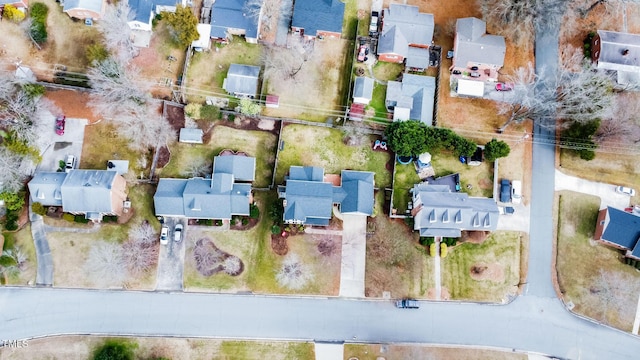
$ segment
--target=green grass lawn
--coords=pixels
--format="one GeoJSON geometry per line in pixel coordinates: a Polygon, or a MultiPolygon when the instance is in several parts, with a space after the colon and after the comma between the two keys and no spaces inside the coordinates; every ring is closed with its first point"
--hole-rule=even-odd
{"type": "Polygon", "coordinates": [[[375,186],[382,188],[391,185],[391,172],[386,169],[386,165],[390,158],[389,153],[371,150],[371,146],[376,137],[369,136],[364,139],[361,146],[348,146],[343,143],[343,131],[327,128],[293,124],[283,127],[281,138],[284,142],[284,148],[280,151],[276,176],[276,183],[281,184],[291,165],[314,166],[323,167],[326,174],[340,174],[341,170],[346,169],[375,172],[375,186]]]}
{"type": "Polygon", "coordinates": [[[600,201],[597,197],[563,190],[560,194],[559,201],[557,260],[556,267],[560,289],[564,295],[564,301],[573,303],[575,312],[625,331],[631,331],[635,317],[638,297],[640,291],[640,274],[634,267],[622,263],[620,251],[601,245],[592,240],[595,228],[600,201]]]}
{"type": "Polygon", "coordinates": [[[106,169],[107,161],[112,159],[129,160],[129,171],[139,177],[141,171],[147,177],[151,161],[151,153],[143,154],[133,151],[128,147],[129,141],[117,135],[117,132],[113,126],[105,121],[92,125],[85,126],[84,140],[81,159],[80,160],[79,168],[84,169],[106,169]],[[141,167],[138,161],[142,156],[146,156],[148,160],[145,168],[141,167]]]}
{"type": "Polygon", "coordinates": [[[312,359],[315,357],[314,344],[310,342],[297,343],[295,342],[269,342],[243,341],[223,341],[220,347],[220,358],[227,359],[249,360],[254,359],[288,359],[292,360],[305,359],[312,359]]]}
{"type": "Polygon", "coordinates": [[[258,188],[264,188],[271,185],[275,156],[277,137],[271,133],[265,131],[241,130],[221,125],[215,125],[212,131],[211,140],[206,144],[194,144],[176,143],[171,146],[171,160],[165,167],[157,172],[161,177],[173,177],[184,178],[190,176],[189,169],[195,165],[204,164],[212,170],[213,158],[225,149],[244,152],[251,156],[256,158],[256,170],[254,186],[258,188]]]}
{"type": "Polygon", "coordinates": [[[416,184],[420,182],[420,179],[417,174],[413,163],[404,165],[396,162],[394,185],[393,208],[397,209],[397,215],[404,215],[407,208],[407,204],[410,199],[410,195],[409,190],[416,184]]]}
{"type": "Polygon", "coordinates": [[[353,40],[359,31],[358,27],[357,10],[357,1],[353,0],[344,0],[345,6],[343,21],[343,27],[342,32],[344,40],[345,39],[353,40]]]}
{"type": "Polygon", "coordinates": [[[387,109],[385,103],[387,86],[379,84],[376,82],[374,86],[371,102],[370,102],[369,106],[375,109],[375,119],[373,120],[380,121],[387,121],[387,109]]]}
{"type": "Polygon", "coordinates": [[[479,166],[470,166],[461,163],[457,157],[448,152],[441,152],[433,155],[431,163],[434,168],[437,177],[444,176],[455,173],[459,173],[462,191],[467,193],[471,196],[486,197],[492,197],[493,189],[493,163],[485,161],[479,166]],[[467,185],[472,185],[471,189],[468,189],[467,185]]]}
{"type": "MultiPolygon", "coordinates": [[[[26,285],[29,283],[35,283],[37,266],[36,252],[31,231],[30,224],[28,224],[17,232],[3,232],[4,239],[3,250],[13,250],[18,248],[27,256],[27,261],[23,268],[18,273],[13,276],[9,276],[6,280],[8,280],[7,284],[14,285],[26,285]]],[[[0,283],[5,285],[5,278],[0,276],[0,283]]]]}
{"type": "Polygon", "coordinates": [[[392,80],[396,80],[402,72],[404,68],[403,64],[392,63],[384,62],[377,62],[373,68],[373,73],[376,79],[386,81],[392,80]]]}
{"type": "Polygon", "coordinates": [[[449,291],[451,299],[494,302],[501,302],[510,294],[515,294],[516,288],[520,281],[520,262],[522,242],[521,233],[511,232],[495,231],[482,244],[464,243],[449,249],[448,255],[441,260],[442,280],[442,286],[449,291]],[[471,269],[475,266],[487,266],[482,279],[475,280],[471,275],[471,269]]]}

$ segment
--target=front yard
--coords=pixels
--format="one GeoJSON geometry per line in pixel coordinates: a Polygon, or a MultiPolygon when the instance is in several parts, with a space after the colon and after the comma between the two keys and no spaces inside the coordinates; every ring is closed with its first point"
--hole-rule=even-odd
{"type": "Polygon", "coordinates": [[[326,174],[340,174],[341,170],[346,169],[365,171],[371,171],[375,173],[375,186],[381,188],[391,186],[391,172],[387,167],[391,157],[390,153],[382,151],[372,151],[372,144],[379,137],[375,136],[362,135],[362,144],[358,146],[347,146],[343,141],[344,133],[338,129],[292,124],[288,124],[282,129],[281,139],[283,146],[279,153],[278,164],[276,171],[276,184],[283,184],[284,176],[288,173],[290,165],[314,166],[323,167],[326,174]]]}
{"type": "Polygon", "coordinates": [[[344,359],[376,360],[381,358],[390,359],[454,359],[477,360],[526,360],[530,358],[526,354],[495,350],[467,348],[441,347],[422,345],[388,345],[370,344],[366,345],[358,344],[345,344],[344,351],[344,359]]]}
{"type": "Polygon", "coordinates": [[[190,144],[178,142],[171,146],[171,160],[164,168],[157,171],[158,175],[162,177],[173,177],[182,178],[196,175],[203,176],[211,173],[214,156],[218,155],[222,150],[227,149],[244,152],[249,156],[256,158],[256,170],[254,186],[258,188],[266,188],[271,184],[275,158],[277,136],[270,132],[258,130],[246,130],[225,126],[225,122],[217,122],[206,138],[211,139],[204,144],[190,144]],[[203,174],[194,174],[194,170],[207,168],[207,172],[203,174]]]}
{"type": "Polygon", "coordinates": [[[598,197],[566,191],[559,192],[559,208],[557,242],[557,256],[556,268],[558,275],[558,283],[565,303],[574,306],[572,311],[625,331],[631,331],[636,313],[637,302],[640,291],[640,274],[634,267],[622,263],[620,252],[595,242],[593,238],[600,201],[598,197]]]}
{"type": "Polygon", "coordinates": [[[35,248],[31,232],[30,224],[28,224],[18,231],[12,232],[7,231],[2,233],[4,240],[2,251],[12,251],[15,255],[17,250],[25,256],[26,260],[25,264],[17,269],[18,271],[14,272],[10,271],[0,276],[0,283],[7,285],[30,285],[35,283],[37,266],[36,255],[35,248]]]}

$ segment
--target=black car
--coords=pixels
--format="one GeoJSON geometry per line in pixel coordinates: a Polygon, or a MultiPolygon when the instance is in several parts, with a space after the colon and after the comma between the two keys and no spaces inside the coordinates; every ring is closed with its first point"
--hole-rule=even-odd
{"type": "Polygon", "coordinates": [[[510,180],[506,179],[502,179],[501,181],[500,198],[500,202],[507,203],[511,202],[511,184],[510,180]]]}

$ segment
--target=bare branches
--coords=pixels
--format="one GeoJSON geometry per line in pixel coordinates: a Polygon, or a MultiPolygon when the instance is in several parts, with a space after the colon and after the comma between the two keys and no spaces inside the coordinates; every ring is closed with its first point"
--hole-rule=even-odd
{"type": "Polygon", "coordinates": [[[628,145],[632,145],[640,142],[640,94],[634,93],[620,93],[615,95],[613,116],[609,119],[603,119],[599,128],[594,137],[594,142],[601,145],[605,144],[618,145],[623,144],[628,145]]]}
{"type": "Polygon", "coordinates": [[[296,81],[296,77],[300,72],[305,64],[311,57],[313,53],[313,42],[304,40],[302,37],[292,36],[288,48],[283,48],[271,46],[267,47],[262,56],[262,62],[265,67],[265,76],[279,76],[283,77],[287,80],[291,80],[296,81]]]}
{"type": "Polygon", "coordinates": [[[98,28],[104,36],[104,42],[107,48],[121,61],[126,62],[137,55],[137,50],[133,44],[131,30],[128,24],[134,17],[134,13],[130,8],[128,4],[128,0],[122,0],[114,4],[109,4],[104,15],[97,24],[98,28]]]}
{"type": "Polygon", "coordinates": [[[298,290],[303,288],[313,277],[313,275],[308,267],[301,262],[297,255],[293,254],[289,254],[284,260],[281,268],[276,275],[276,279],[281,286],[293,290],[298,290]]]}
{"type": "Polygon", "coordinates": [[[11,151],[4,146],[0,146],[0,169],[3,169],[0,172],[0,193],[5,191],[14,193],[19,191],[22,187],[27,177],[31,175],[35,169],[36,165],[30,157],[26,155],[17,154],[11,151]]]}
{"type": "Polygon", "coordinates": [[[129,230],[129,239],[122,245],[123,253],[123,258],[130,275],[135,276],[139,276],[147,273],[156,265],[158,260],[159,246],[157,239],[157,234],[147,221],[140,225],[134,226],[129,230]]]}
{"type": "Polygon", "coordinates": [[[126,279],[127,271],[125,264],[122,247],[118,244],[101,240],[96,242],[91,246],[85,266],[85,270],[91,280],[97,285],[106,287],[111,286],[121,286],[126,279]]]}

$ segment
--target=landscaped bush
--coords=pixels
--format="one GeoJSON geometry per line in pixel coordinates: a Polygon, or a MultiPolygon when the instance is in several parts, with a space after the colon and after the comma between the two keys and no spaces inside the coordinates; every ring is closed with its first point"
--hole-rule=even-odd
{"type": "Polygon", "coordinates": [[[250,217],[254,219],[258,219],[260,214],[260,211],[258,206],[254,204],[251,204],[250,207],[250,217]]]}
{"type": "Polygon", "coordinates": [[[271,233],[275,235],[276,234],[280,234],[282,230],[280,226],[278,225],[273,225],[271,228],[271,233]]]}
{"type": "Polygon", "coordinates": [[[223,225],[223,221],[221,220],[215,220],[214,222],[214,226],[221,226],[223,225]]]}
{"type": "Polygon", "coordinates": [[[81,223],[85,224],[89,222],[89,219],[86,219],[84,215],[75,215],[74,218],[74,222],[81,223]]]}
{"type": "Polygon", "coordinates": [[[68,213],[64,213],[62,217],[62,219],[67,221],[70,222],[74,222],[75,218],[76,217],[72,214],[68,213]]]}
{"type": "Polygon", "coordinates": [[[18,218],[18,214],[14,211],[7,211],[5,219],[5,229],[10,231],[17,230],[18,228],[18,221],[17,223],[18,218]]]}
{"type": "Polygon", "coordinates": [[[46,210],[44,206],[40,203],[38,202],[36,202],[32,204],[32,211],[37,214],[40,215],[44,215],[46,214],[46,210]]]}
{"type": "Polygon", "coordinates": [[[419,243],[424,246],[430,247],[432,243],[433,244],[435,242],[434,237],[420,237],[419,243]]]}
{"type": "Polygon", "coordinates": [[[105,223],[112,223],[117,222],[118,218],[117,216],[113,215],[108,215],[103,217],[102,221],[105,223]]]}
{"type": "Polygon", "coordinates": [[[108,340],[94,352],[93,360],[134,360],[134,351],[137,347],[137,344],[128,341],[118,340],[108,340]]]}
{"type": "Polygon", "coordinates": [[[3,200],[5,203],[6,210],[18,212],[23,208],[25,201],[25,195],[23,191],[15,193],[11,192],[5,192],[0,193],[0,200],[3,200]]]}
{"type": "Polygon", "coordinates": [[[440,246],[440,257],[442,258],[446,258],[448,252],[447,250],[448,248],[446,243],[442,243],[440,246]]]}
{"type": "Polygon", "coordinates": [[[10,4],[6,4],[2,13],[2,17],[17,23],[25,19],[25,14],[14,6],[10,4]]]}
{"type": "Polygon", "coordinates": [[[244,226],[248,225],[249,221],[249,219],[245,217],[244,216],[241,220],[242,225],[244,226]]]}
{"type": "Polygon", "coordinates": [[[435,242],[429,246],[429,252],[430,256],[435,257],[437,252],[437,248],[435,242]]]}
{"type": "Polygon", "coordinates": [[[43,3],[36,3],[31,6],[30,15],[32,19],[32,23],[30,29],[30,35],[35,42],[39,44],[42,44],[46,42],[48,38],[48,34],[46,28],[46,23],[48,11],[48,7],[43,3]]]}
{"type": "Polygon", "coordinates": [[[458,238],[450,238],[446,237],[442,239],[442,243],[446,244],[446,245],[451,247],[456,245],[458,240],[458,238]]]}

